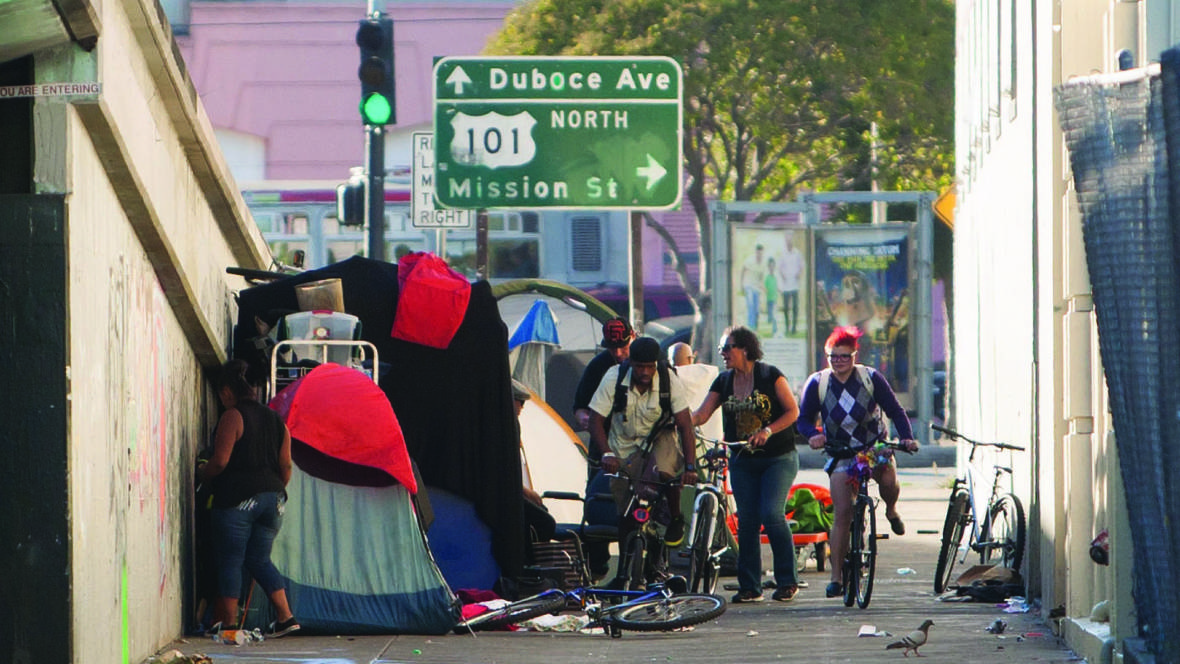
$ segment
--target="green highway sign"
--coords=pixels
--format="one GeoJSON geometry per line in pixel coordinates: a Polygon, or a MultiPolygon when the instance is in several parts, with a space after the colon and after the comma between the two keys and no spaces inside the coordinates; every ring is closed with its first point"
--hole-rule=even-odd
{"type": "Polygon", "coordinates": [[[682,71],[677,61],[666,57],[447,57],[438,61],[434,69],[435,196],[441,206],[455,208],[503,208],[666,209],[679,207],[682,190],[682,71]]]}

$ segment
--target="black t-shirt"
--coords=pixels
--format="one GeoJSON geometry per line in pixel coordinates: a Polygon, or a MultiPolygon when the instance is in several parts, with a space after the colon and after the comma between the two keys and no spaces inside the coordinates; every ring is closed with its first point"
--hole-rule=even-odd
{"type": "Polygon", "coordinates": [[[226,467],[214,480],[213,508],[234,507],[249,498],[260,493],[285,491],[279,464],[279,453],[282,447],[284,424],[278,413],[256,401],[247,400],[237,403],[236,407],[243,419],[243,434],[235,443],[226,467]]]}
{"type": "MultiPolygon", "coordinates": [[[[775,366],[756,361],[753,369],[754,385],[750,396],[740,400],[733,398],[734,370],[725,371],[716,378],[710,388],[710,392],[716,392],[720,395],[723,418],[724,439],[728,441],[744,441],[760,429],[779,418],[786,411],[776,395],[775,384],[783,374],[775,366]]],[[[772,435],[762,449],[765,456],[777,456],[795,451],[795,440],[791,430],[793,426],[772,435]]]]}
{"type": "Polygon", "coordinates": [[[616,364],[612,353],[607,349],[597,354],[586,366],[575,392],[573,404],[573,410],[588,408],[593,396],[607,371],[616,364]]]}

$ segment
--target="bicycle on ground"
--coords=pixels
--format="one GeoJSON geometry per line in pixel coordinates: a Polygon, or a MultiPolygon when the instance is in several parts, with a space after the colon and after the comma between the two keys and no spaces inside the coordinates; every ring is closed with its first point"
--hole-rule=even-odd
{"type": "Polygon", "coordinates": [[[720,570],[722,557],[730,548],[725,531],[731,507],[727,490],[728,448],[747,449],[745,442],[729,442],[704,438],[698,430],[697,439],[709,447],[697,462],[697,468],[702,480],[696,487],[693,511],[688,523],[685,541],[689,543],[688,589],[692,592],[711,594],[715,591],[720,570]]]}
{"type": "Polygon", "coordinates": [[[456,625],[453,631],[459,633],[498,629],[548,614],[557,614],[571,606],[578,607],[591,620],[586,627],[601,627],[613,638],[620,638],[624,630],[643,632],[675,630],[713,620],[725,612],[727,605],[722,598],[707,594],[675,594],[667,584],[657,583],[648,586],[646,590],[615,590],[593,587],[579,587],[565,592],[555,588],[473,617],[456,625]]]}
{"type": "MultiPolygon", "coordinates": [[[[862,609],[867,608],[872,598],[878,549],[877,540],[890,538],[888,533],[878,533],[875,509],[877,502],[869,493],[869,483],[872,477],[872,468],[879,463],[889,463],[894,451],[899,450],[911,453],[904,445],[891,441],[878,441],[873,447],[857,452],[847,472],[851,480],[857,484],[857,494],[852,506],[852,514],[849,530],[850,544],[844,558],[842,570],[842,581],[844,588],[843,602],[846,607],[856,605],[862,609]]],[[[847,449],[828,446],[824,448],[827,455],[837,458],[847,454],[847,449]]]]}
{"type": "Polygon", "coordinates": [[[934,586],[935,593],[941,593],[948,587],[956,564],[964,562],[970,553],[978,554],[982,565],[997,565],[1018,571],[1021,564],[1026,540],[1026,524],[1024,507],[1016,494],[1001,489],[1001,479],[1004,475],[1011,481],[1012,467],[995,465],[994,477],[990,481],[974,461],[978,447],[993,447],[1007,451],[1024,451],[1023,447],[1005,443],[992,443],[976,441],[948,428],[932,424],[931,428],[956,440],[963,440],[971,445],[965,474],[956,478],[952,487],[942,533],[942,540],[935,573],[934,586]],[[970,531],[966,547],[962,545],[963,536],[970,531]]]}

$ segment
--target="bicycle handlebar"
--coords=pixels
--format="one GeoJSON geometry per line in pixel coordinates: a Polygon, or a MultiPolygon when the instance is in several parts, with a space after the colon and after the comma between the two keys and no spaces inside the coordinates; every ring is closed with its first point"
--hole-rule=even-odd
{"type": "MultiPolygon", "coordinates": [[[[859,448],[854,450],[847,447],[840,447],[830,444],[825,444],[823,448],[824,453],[833,458],[853,458],[858,452],[872,448],[859,448]]],[[[874,445],[880,444],[893,450],[901,451],[912,455],[915,451],[910,449],[899,441],[885,440],[878,440],[874,445]]]]}
{"type": "Polygon", "coordinates": [[[974,440],[954,430],[933,423],[929,426],[934,430],[940,432],[953,438],[963,440],[975,446],[989,446],[1007,450],[1020,451],[1024,451],[1025,447],[999,442],[982,442],[974,440]]]}

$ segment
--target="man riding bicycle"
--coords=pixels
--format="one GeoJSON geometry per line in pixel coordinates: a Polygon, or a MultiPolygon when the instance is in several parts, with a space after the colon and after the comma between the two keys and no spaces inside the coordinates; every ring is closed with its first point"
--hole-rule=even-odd
{"type": "MultiPolygon", "coordinates": [[[[608,370],[599,385],[590,403],[591,413],[589,423],[591,443],[602,455],[602,470],[609,474],[618,472],[622,468],[628,477],[640,478],[645,468],[654,465],[660,482],[669,482],[680,475],[680,485],[671,485],[665,493],[671,518],[665,534],[665,544],[678,547],[684,540],[684,519],[681,513],[680,498],[682,485],[694,485],[697,479],[694,463],[695,439],[691,415],[685,389],[673,371],[661,367],[661,352],[657,340],[640,336],[631,343],[629,360],[608,370]],[[650,449],[643,449],[650,442],[650,449]]],[[[612,491],[620,517],[630,498],[628,481],[612,480],[612,491]]],[[[634,527],[630,519],[620,518],[620,542],[627,534],[624,529],[634,527]]]]}
{"type": "MultiPolygon", "coordinates": [[[[895,426],[902,443],[911,452],[918,449],[908,417],[885,377],[874,369],[855,363],[860,331],[854,327],[837,327],[828,338],[825,345],[830,368],[812,374],[804,385],[797,427],[813,449],[826,449],[832,457],[824,466],[830,477],[830,487],[834,510],[834,520],[829,538],[832,581],[825,590],[827,598],[843,595],[842,579],[844,558],[849,546],[849,529],[856,484],[848,472],[857,451],[872,447],[874,443],[887,437],[888,430],[882,419],[882,410],[895,426]]],[[[889,462],[873,466],[872,473],[886,507],[885,514],[895,535],[903,535],[906,527],[895,507],[901,494],[892,457],[889,462]]]]}

